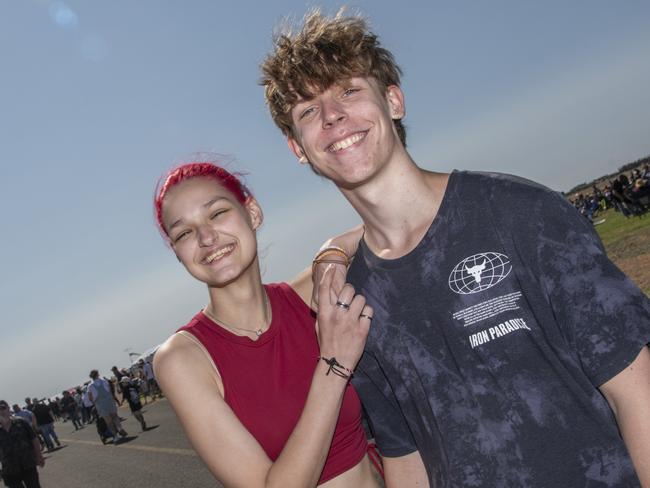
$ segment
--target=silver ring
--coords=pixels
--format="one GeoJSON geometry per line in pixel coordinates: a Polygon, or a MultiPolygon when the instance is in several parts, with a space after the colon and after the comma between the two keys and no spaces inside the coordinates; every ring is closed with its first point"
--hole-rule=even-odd
{"type": "Polygon", "coordinates": [[[373,317],[369,315],[365,314],[361,313],[363,314],[360,314],[360,318],[365,318],[369,320],[370,321],[372,321],[373,317]]]}
{"type": "Polygon", "coordinates": [[[350,307],[350,305],[346,303],[339,301],[337,301],[335,305],[347,311],[350,307]]]}

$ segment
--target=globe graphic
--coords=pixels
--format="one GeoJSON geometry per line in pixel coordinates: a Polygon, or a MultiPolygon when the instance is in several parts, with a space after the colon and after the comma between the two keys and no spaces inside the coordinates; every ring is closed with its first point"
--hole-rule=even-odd
{"type": "Polygon", "coordinates": [[[512,268],[508,256],[500,253],[492,252],[486,252],[474,255],[467,258],[458,263],[452,271],[449,277],[449,285],[452,291],[461,294],[470,294],[480,292],[492,287],[504,279],[510,272],[512,268]]]}

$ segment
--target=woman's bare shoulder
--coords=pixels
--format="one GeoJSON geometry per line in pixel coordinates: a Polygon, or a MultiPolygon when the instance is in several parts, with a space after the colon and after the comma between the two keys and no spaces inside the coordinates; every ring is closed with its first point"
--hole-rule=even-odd
{"type": "Polygon", "coordinates": [[[180,331],[169,337],[156,351],[153,362],[155,373],[165,384],[182,384],[190,379],[207,381],[216,383],[219,390],[223,395],[223,388],[220,374],[212,358],[201,342],[197,338],[187,331],[180,331]]]}

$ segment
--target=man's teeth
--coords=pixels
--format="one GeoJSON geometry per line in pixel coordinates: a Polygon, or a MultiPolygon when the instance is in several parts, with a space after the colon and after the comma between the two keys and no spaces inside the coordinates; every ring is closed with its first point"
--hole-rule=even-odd
{"type": "Polygon", "coordinates": [[[225,254],[232,251],[234,249],[234,245],[230,245],[217,250],[217,251],[206,258],[206,261],[208,264],[219,258],[225,254]]]}
{"type": "Polygon", "coordinates": [[[351,136],[340,141],[334,143],[329,147],[329,151],[334,152],[342,150],[347,148],[364,138],[366,134],[365,132],[359,132],[361,133],[356,133],[351,136]]]}

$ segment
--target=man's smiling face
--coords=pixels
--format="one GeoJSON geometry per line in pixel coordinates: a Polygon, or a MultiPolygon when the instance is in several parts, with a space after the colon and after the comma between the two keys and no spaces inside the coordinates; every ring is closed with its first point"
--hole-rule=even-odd
{"type": "Polygon", "coordinates": [[[292,108],[293,136],[288,138],[289,146],[301,162],[309,162],[318,173],[326,177],[342,188],[354,188],[368,181],[384,167],[390,159],[399,140],[393,122],[393,118],[401,118],[404,113],[403,96],[399,87],[392,85],[384,90],[374,78],[352,78],[334,85],[313,98],[300,101],[292,108]]]}

